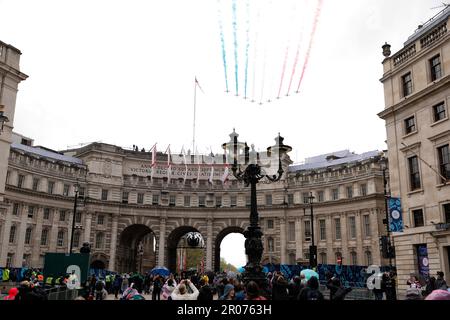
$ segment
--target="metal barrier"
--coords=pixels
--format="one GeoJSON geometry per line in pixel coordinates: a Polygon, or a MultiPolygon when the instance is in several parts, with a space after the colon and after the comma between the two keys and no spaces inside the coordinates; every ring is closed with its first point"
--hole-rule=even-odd
{"type": "Polygon", "coordinates": [[[69,289],[59,290],[59,287],[57,290],[53,291],[53,290],[48,293],[48,300],[75,300],[76,297],[77,299],[78,293],[78,289],[68,290],[69,289]]]}

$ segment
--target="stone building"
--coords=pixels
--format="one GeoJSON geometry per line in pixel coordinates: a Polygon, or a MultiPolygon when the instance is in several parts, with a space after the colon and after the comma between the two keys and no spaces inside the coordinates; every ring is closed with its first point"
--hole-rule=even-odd
{"type": "Polygon", "coordinates": [[[405,228],[403,232],[397,232],[392,235],[396,251],[396,261],[399,289],[400,293],[405,293],[406,282],[411,273],[435,276],[437,271],[444,271],[448,283],[450,279],[450,179],[450,123],[448,119],[450,95],[450,43],[449,24],[450,8],[448,7],[422,26],[406,40],[403,48],[391,56],[389,44],[383,46],[385,58],[383,62],[383,76],[381,80],[384,86],[385,108],[379,115],[386,123],[391,194],[394,197],[400,197],[405,228]]]}

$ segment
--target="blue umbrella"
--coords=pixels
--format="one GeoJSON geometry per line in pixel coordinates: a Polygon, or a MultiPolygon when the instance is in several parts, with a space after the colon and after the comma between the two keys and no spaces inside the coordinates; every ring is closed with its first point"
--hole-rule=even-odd
{"type": "Polygon", "coordinates": [[[162,266],[155,266],[150,272],[150,274],[154,275],[158,275],[165,276],[163,277],[169,276],[170,272],[166,267],[162,266]]]}
{"type": "Polygon", "coordinates": [[[236,270],[240,273],[241,273],[245,272],[245,268],[243,267],[241,267],[236,270]]]}
{"type": "Polygon", "coordinates": [[[319,276],[317,272],[311,269],[306,269],[302,270],[300,274],[305,276],[306,281],[307,281],[312,277],[316,277],[319,281],[319,276]]]}
{"type": "Polygon", "coordinates": [[[269,270],[267,266],[264,266],[262,270],[263,272],[267,274],[268,272],[269,274],[269,270]]]}

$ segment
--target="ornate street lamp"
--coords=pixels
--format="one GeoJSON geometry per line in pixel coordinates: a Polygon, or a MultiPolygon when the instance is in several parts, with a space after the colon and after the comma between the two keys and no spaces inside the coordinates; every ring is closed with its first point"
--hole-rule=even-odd
{"type": "Polygon", "coordinates": [[[244,232],[245,242],[245,252],[247,256],[247,263],[243,275],[243,279],[246,284],[250,281],[254,281],[259,284],[260,288],[265,291],[267,287],[267,278],[262,270],[261,259],[263,251],[263,244],[261,238],[263,234],[259,225],[259,215],[257,209],[256,185],[260,180],[265,178],[271,182],[276,182],[280,180],[284,172],[282,166],[282,161],[292,149],[291,147],[283,144],[284,138],[279,135],[275,138],[276,144],[267,148],[266,157],[254,150],[253,144],[250,152],[247,143],[242,143],[238,141],[238,135],[233,128],[233,133],[230,134],[230,141],[222,145],[225,151],[226,157],[226,162],[232,165],[232,171],[235,178],[240,181],[244,182],[246,187],[251,186],[251,197],[250,224],[244,232]]]}
{"type": "Polygon", "coordinates": [[[77,182],[74,186],[75,195],[74,200],[74,207],[72,220],[72,224],[71,237],[69,254],[72,254],[73,244],[74,235],[75,229],[75,219],[77,207],[78,194],[79,190],[79,185],[77,182]]]}

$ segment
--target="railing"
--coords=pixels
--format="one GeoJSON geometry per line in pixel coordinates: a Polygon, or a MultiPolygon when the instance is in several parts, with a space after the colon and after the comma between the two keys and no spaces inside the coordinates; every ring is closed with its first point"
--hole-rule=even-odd
{"type": "Polygon", "coordinates": [[[444,36],[447,32],[447,22],[446,22],[434,28],[430,33],[429,33],[420,40],[421,46],[421,48],[425,48],[429,46],[444,36]]]}
{"type": "Polygon", "coordinates": [[[393,57],[394,65],[395,66],[399,65],[406,61],[411,57],[415,55],[416,51],[416,46],[417,45],[413,44],[412,45],[406,48],[398,53],[393,57]]]}

